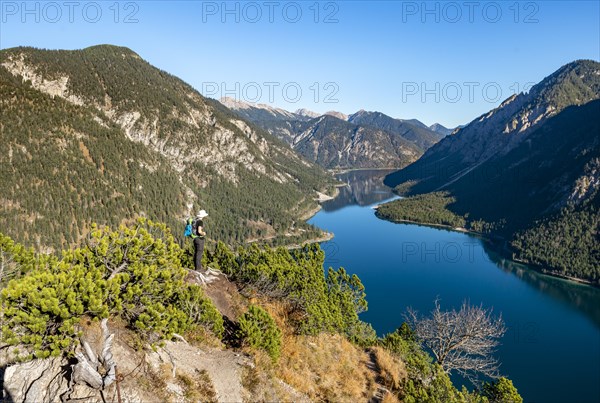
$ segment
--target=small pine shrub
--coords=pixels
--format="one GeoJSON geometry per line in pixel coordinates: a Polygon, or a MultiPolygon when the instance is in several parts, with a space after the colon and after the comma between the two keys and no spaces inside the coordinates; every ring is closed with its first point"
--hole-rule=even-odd
{"type": "Polygon", "coordinates": [[[15,242],[9,237],[0,232],[0,289],[4,287],[11,279],[19,277],[31,270],[37,265],[42,265],[47,264],[51,257],[37,256],[34,252],[32,248],[27,248],[15,242]]]}
{"type": "Polygon", "coordinates": [[[179,296],[179,304],[182,310],[188,317],[192,323],[204,326],[211,330],[213,334],[219,338],[223,337],[224,329],[224,323],[223,318],[210,299],[205,296],[201,288],[196,285],[190,285],[183,289],[179,296]]]}
{"type": "Polygon", "coordinates": [[[513,385],[512,381],[504,377],[502,377],[497,380],[489,383],[486,382],[483,387],[483,396],[489,399],[489,403],[522,403],[523,399],[518,392],[517,388],[513,385]]]}
{"type": "Polygon", "coordinates": [[[355,275],[348,274],[343,268],[324,270],[324,253],[318,244],[307,245],[296,250],[260,248],[255,244],[245,248],[238,248],[236,255],[220,242],[212,253],[208,253],[208,260],[211,267],[218,268],[228,275],[230,279],[236,282],[253,294],[290,303],[292,311],[290,315],[291,323],[300,334],[316,335],[322,332],[342,333],[350,340],[362,346],[368,346],[375,343],[376,335],[370,325],[361,322],[358,315],[367,309],[366,293],[360,279],[355,275]]]}
{"type": "Polygon", "coordinates": [[[83,314],[101,318],[109,316],[109,309],[105,303],[106,283],[102,278],[100,269],[93,267],[85,267],[81,264],[73,265],[61,262],[48,271],[35,270],[19,279],[10,281],[2,293],[3,324],[2,325],[3,341],[10,345],[24,344],[32,353],[20,358],[27,359],[35,357],[41,358],[60,355],[62,351],[69,350],[75,345],[77,338],[75,326],[83,314]]]}
{"type": "Polygon", "coordinates": [[[274,320],[265,310],[255,305],[251,305],[246,313],[240,317],[239,322],[240,328],[238,332],[238,336],[251,347],[265,350],[274,362],[278,360],[280,354],[282,339],[281,332],[274,320]]]}
{"type": "Polygon", "coordinates": [[[184,282],[187,272],[182,266],[180,258],[182,251],[165,225],[141,219],[133,225],[120,227],[117,231],[93,226],[86,245],[80,248],[63,252],[62,260],[43,259],[23,277],[11,280],[1,294],[2,310],[2,341],[10,345],[22,345],[31,353],[22,358],[45,357],[71,351],[76,344],[78,335],[75,326],[84,314],[92,318],[122,317],[130,327],[146,338],[169,338],[175,333],[182,333],[198,324],[207,328],[220,338],[223,332],[223,319],[212,303],[203,293],[200,287],[184,282]]]}

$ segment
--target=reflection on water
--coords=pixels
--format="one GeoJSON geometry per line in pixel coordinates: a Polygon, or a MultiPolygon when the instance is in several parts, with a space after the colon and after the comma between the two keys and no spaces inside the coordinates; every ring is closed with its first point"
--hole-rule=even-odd
{"type": "Polygon", "coordinates": [[[392,198],[394,195],[391,189],[383,184],[383,178],[388,174],[396,170],[356,170],[337,175],[338,179],[347,185],[338,188],[339,194],[335,199],[322,203],[323,210],[327,212],[335,211],[347,206],[354,205],[365,206],[380,202],[392,198]]]}
{"type": "Polygon", "coordinates": [[[537,290],[580,311],[590,318],[595,325],[600,329],[600,310],[597,303],[600,299],[600,289],[586,285],[542,274],[524,265],[505,258],[491,247],[485,241],[483,244],[485,252],[491,261],[504,271],[514,275],[537,290]]]}

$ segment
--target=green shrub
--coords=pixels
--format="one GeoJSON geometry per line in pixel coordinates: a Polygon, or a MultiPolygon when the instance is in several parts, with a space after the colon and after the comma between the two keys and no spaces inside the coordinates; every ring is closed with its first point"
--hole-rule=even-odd
{"type": "MultiPolygon", "coordinates": [[[[47,271],[35,270],[17,280],[12,280],[2,292],[2,306],[4,317],[2,329],[3,342],[13,345],[24,344],[34,356],[41,358],[60,355],[61,351],[68,351],[75,345],[77,338],[76,325],[82,315],[86,314],[95,317],[107,317],[110,312],[106,303],[106,281],[102,279],[100,269],[93,267],[86,267],[80,264],[72,265],[61,262],[47,271]]],[[[22,358],[28,359],[33,357],[29,355],[22,358]]]]}
{"type": "Polygon", "coordinates": [[[20,276],[31,270],[36,266],[40,264],[47,264],[51,257],[36,256],[32,248],[27,248],[15,242],[9,237],[0,232],[0,289],[12,279],[20,276]]]}
{"type": "Polygon", "coordinates": [[[155,335],[161,338],[169,338],[175,333],[181,333],[194,326],[201,325],[207,327],[220,337],[223,332],[223,320],[211,301],[205,297],[200,287],[185,283],[186,271],[180,262],[181,250],[165,225],[141,219],[131,226],[122,225],[117,231],[93,226],[85,247],[63,252],[62,261],[53,260],[47,267],[38,265],[23,277],[10,281],[1,294],[3,318],[3,341],[13,345],[22,344],[38,358],[70,351],[77,341],[75,325],[84,314],[94,319],[120,315],[132,329],[145,336],[155,335]]]}
{"type": "Polygon", "coordinates": [[[373,345],[377,344],[378,339],[376,333],[371,324],[361,321],[357,321],[350,325],[347,330],[346,333],[348,340],[357,345],[364,348],[373,346],[373,345]]]}
{"type": "Polygon", "coordinates": [[[483,396],[487,397],[491,403],[522,403],[523,399],[519,394],[512,381],[504,377],[502,377],[493,382],[484,384],[483,391],[483,396]]]}
{"type": "Polygon", "coordinates": [[[179,305],[192,323],[204,326],[211,330],[214,335],[221,338],[224,332],[224,323],[223,318],[210,299],[204,295],[204,293],[200,287],[196,285],[189,285],[181,291],[179,298],[179,305]]]}
{"type": "Polygon", "coordinates": [[[279,358],[282,340],[280,330],[271,316],[263,309],[255,305],[251,305],[246,313],[240,317],[239,322],[240,327],[238,334],[241,339],[250,346],[254,348],[261,349],[267,352],[274,362],[279,358]]]}
{"type": "Polygon", "coordinates": [[[323,266],[325,255],[318,244],[307,245],[302,248],[291,251],[283,248],[273,249],[268,248],[262,249],[255,245],[245,248],[238,248],[237,256],[222,244],[218,244],[213,253],[207,254],[210,266],[222,270],[244,290],[264,297],[277,299],[287,303],[300,314],[291,316],[292,324],[299,333],[315,335],[322,331],[345,334],[350,340],[367,345],[375,340],[375,333],[369,325],[360,322],[358,314],[368,309],[364,287],[356,275],[350,275],[342,268],[337,270],[331,269],[325,273],[323,266]]]}

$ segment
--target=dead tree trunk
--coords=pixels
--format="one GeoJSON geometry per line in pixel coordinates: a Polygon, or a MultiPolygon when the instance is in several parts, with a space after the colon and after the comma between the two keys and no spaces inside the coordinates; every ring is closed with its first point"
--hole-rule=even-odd
{"type": "Polygon", "coordinates": [[[100,354],[96,353],[86,341],[82,339],[82,346],[84,351],[76,353],[78,363],[72,366],[72,373],[71,384],[86,384],[90,387],[97,390],[104,390],[116,380],[116,365],[114,361],[111,349],[114,338],[114,334],[110,334],[107,324],[107,319],[103,319],[101,323],[103,342],[102,348],[100,354]]]}

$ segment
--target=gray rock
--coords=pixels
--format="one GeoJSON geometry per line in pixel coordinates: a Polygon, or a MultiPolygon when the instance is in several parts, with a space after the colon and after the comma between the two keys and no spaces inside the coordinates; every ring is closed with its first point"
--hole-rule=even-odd
{"type": "Polygon", "coordinates": [[[43,403],[60,401],[60,396],[68,391],[68,382],[63,369],[66,363],[61,358],[52,358],[43,360],[39,359],[24,363],[16,364],[6,368],[3,381],[4,387],[3,393],[6,400],[16,402],[20,402],[43,403]]]}

